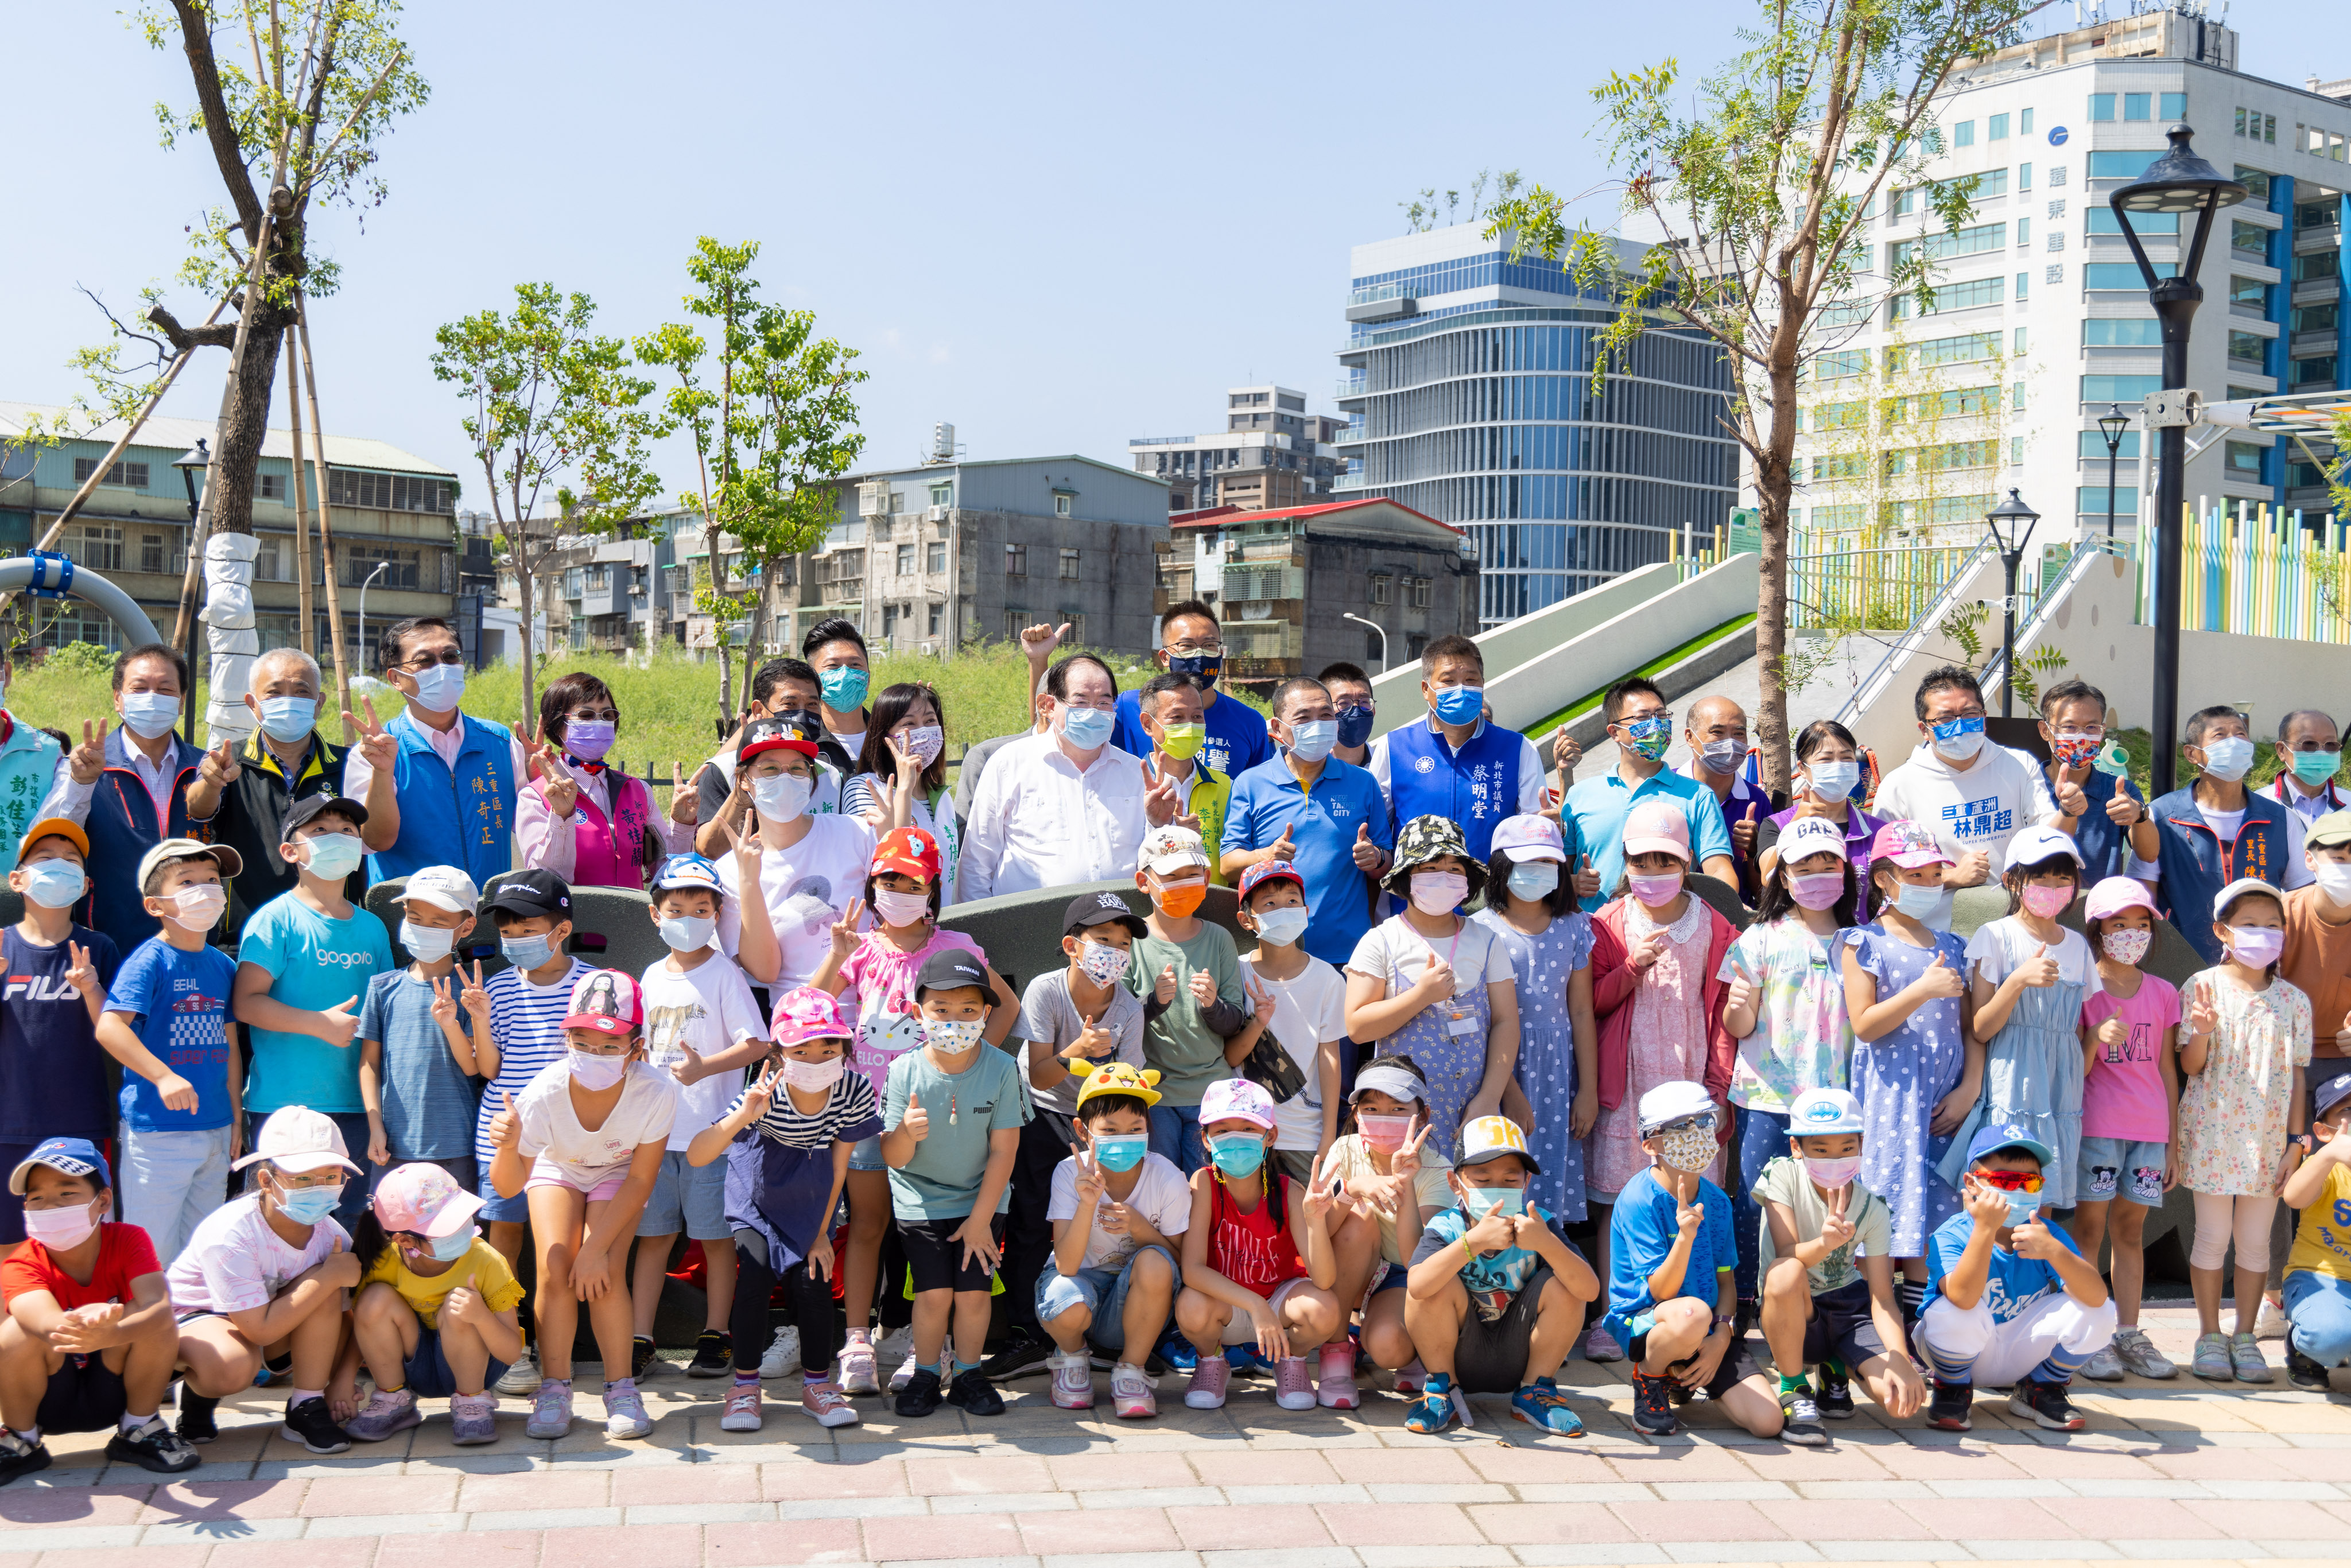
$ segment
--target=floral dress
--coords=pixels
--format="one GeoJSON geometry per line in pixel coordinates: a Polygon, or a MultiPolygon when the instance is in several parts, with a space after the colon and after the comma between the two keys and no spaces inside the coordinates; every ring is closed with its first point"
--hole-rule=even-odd
{"type": "Polygon", "coordinates": [[[1751,925],[1734,941],[1717,977],[1726,984],[1742,972],[1758,988],[1756,1030],[1739,1042],[1729,1096],[1737,1106],[1784,1115],[1798,1094],[1811,1088],[1845,1089],[1853,1041],[1834,936],[1825,941],[1813,934],[1798,916],[1791,915],[1764,925],[1751,925]]]}
{"type": "Polygon", "coordinates": [[[1520,1007],[1520,1045],[1514,1076],[1532,1110],[1533,1125],[1524,1130],[1541,1173],[1529,1185],[1530,1200],[1560,1218],[1579,1222],[1586,1217],[1583,1147],[1572,1134],[1572,1106],[1579,1087],[1567,988],[1573,971],[1588,967],[1593,944],[1590,915],[1579,912],[1552,917],[1544,931],[1529,936],[1513,925],[1501,913],[1489,907],[1472,917],[1493,931],[1511,959],[1520,1007]]]}
{"type": "MultiPolygon", "coordinates": [[[[1938,1167],[1946,1181],[1957,1186],[1963,1173],[1966,1147],[1980,1126],[1991,1123],[2018,1126],[2055,1151],[2056,1159],[2044,1175],[2043,1204],[2056,1209],[2074,1206],[2081,1144],[2085,1055],[2078,1031],[2083,999],[2095,978],[2094,961],[2085,936],[2068,929],[2055,947],[2058,978],[2049,986],[2022,988],[2002,1028],[1985,1042],[1983,1084],[1979,1104],[1960,1125],[1938,1167]]],[[[2012,915],[1985,923],[1967,944],[1973,974],[1996,986],[2044,946],[2012,915]]]]}
{"type": "MultiPolygon", "coordinates": [[[[1635,949],[1653,933],[1662,932],[1667,941],[1659,958],[1641,978],[1625,1006],[1633,1009],[1628,1030],[1626,1087],[1615,1109],[1602,1109],[1586,1150],[1589,1188],[1612,1197],[1652,1163],[1640,1146],[1637,1107],[1641,1095],[1660,1083],[1676,1080],[1704,1082],[1710,1029],[1704,997],[1705,969],[1711,936],[1705,904],[1689,894],[1683,914],[1670,926],[1658,926],[1637,900],[1629,900],[1624,925],[1626,947],[1635,949]]],[[[1724,1176],[1720,1155],[1704,1174],[1720,1186],[1724,1176]]]]}
{"type": "MultiPolygon", "coordinates": [[[[1959,998],[1926,1002],[1893,1030],[1872,1042],[1855,1040],[1849,1070],[1849,1089],[1862,1103],[1865,1130],[1860,1182],[1886,1202],[1892,1215],[1892,1257],[1924,1258],[1928,1235],[1960,1209],[1958,1194],[1935,1168],[1952,1141],[1930,1132],[1935,1108],[1960,1082],[1965,1063],[1959,998]]],[[[1965,972],[1966,954],[1962,940],[1950,933],[1930,933],[1934,946],[1920,947],[1875,924],[1843,931],[1842,943],[1855,951],[1858,967],[1875,978],[1878,998],[1887,998],[1915,982],[1939,953],[1955,974],[1965,972]]]]}
{"type": "Polygon", "coordinates": [[[2203,1071],[2187,1077],[2179,1109],[2180,1183],[2193,1192],[2216,1196],[2265,1195],[2274,1191],[2283,1156],[2295,1067],[2307,1067],[2313,1052],[2313,1010],[2306,993],[2280,977],[2259,992],[2244,989],[2219,967],[2192,976],[2181,992],[2183,1014],[2199,994],[2215,1009],[2218,1018],[2203,1071]]]}

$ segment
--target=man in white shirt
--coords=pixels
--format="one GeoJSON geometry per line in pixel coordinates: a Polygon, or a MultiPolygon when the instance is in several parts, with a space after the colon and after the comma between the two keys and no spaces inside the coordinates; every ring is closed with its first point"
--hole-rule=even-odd
{"type": "Polygon", "coordinates": [[[1993,882],[2003,873],[2007,844],[2020,830],[2039,823],[2055,824],[2059,813],[2038,766],[1988,740],[1984,731],[1985,706],[1975,674],[1957,665],[1946,665],[1929,671],[1917,688],[1913,706],[1923,741],[1907,760],[1886,774],[1871,810],[1883,820],[1916,821],[1925,827],[1954,859],[1944,870],[1944,894],[1938,907],[1924,922],[1936,930],[1949,930],[1955,889],[1993,882]]]}
{"type": "Polygon", "coordinates": [[[995,755],[974,797],[960,869],[959,901],[1129,876],[1148,829],[1163,825],[1177,814],[1172,788],[1150,789],[1140,759],[1111,744],[1118,689],[1109,667],[1089,654],[1074,654],[1051,666],[1045,684],[1053,712],[1048,731],[1009,742],[995,755]]]}

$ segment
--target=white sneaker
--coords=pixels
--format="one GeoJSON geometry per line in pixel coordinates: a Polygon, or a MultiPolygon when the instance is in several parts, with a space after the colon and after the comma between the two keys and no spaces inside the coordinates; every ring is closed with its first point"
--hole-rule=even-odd
{"type": "Polygon", "coordinates": [[[909,1350],[902,1363],[893,1374],[889,1381],[889,1391],[893,1394],[903,1391],[912,1380],[917,1369],[915,1355],[909,1350]]]}
{"type": "Polygon", "coordinates": [[[879,1392],[875,1347],[864,1337],[853,1337],[845,1342],[839,1354],[837,1367],[840,1386],[846,1395],[872,1395],[879,1392]]]}
{"type": "Polygon", "coordinates": [[[516,1396],[535,1396],[538,1393],[542,1377],[533,1347],[527,1346],[520,1356],[495,1384],[493,1392],[516,1396]]]}
{"type": "Polygon", "coordinates": [[[795,1325],[783,1325],[776,1330],[770,1344],[761,1358],[758,1372],[761,1379],[776,1379],[787,1376],[800,1369],[800,1347],[799,1332],[795,1325]]]}
{"type": "Polygon", "coordinates": [[[2257,1317],[2255,1335],[2260,1340],[2281,1340],[2285,1338],[2289,1328],[2289,1321],[2277,1303],[2265,1298],[2257,1317]]]}
{"type": "Polygon", "coordinates": [[[888,1332],[875,1342],[877,1356],[885,1362],[900,1358],[912,1353],[914,1346],[912,1329],[910,1323],[888,1332]]]}

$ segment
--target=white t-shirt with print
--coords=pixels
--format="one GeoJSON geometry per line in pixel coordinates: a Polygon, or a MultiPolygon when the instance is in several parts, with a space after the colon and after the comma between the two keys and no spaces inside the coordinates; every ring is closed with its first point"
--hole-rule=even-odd
{"type": "Polygon", "coordinates": [[[1458,937],[1427,938],[1411,926],[1404,915],[1397,915],[1374,926],[1358,943],[1346,969],[1377,978],[1387,988],[1386,997],[1397,995],[1396,977],[1406,989],[1417,983],[1433,952],[1447,960],[1455,973],[1455,996],[1467,996],[1474,986],[1513,980],[1514,973],[1510,955],[1488,926],[1463,917],[1458,937]]]}
{"type": "MultiPolygon", "coordinates": [[[[1177,1166],[1159,1155],[1147,1153],[1138,1168],[1135,1188],[1122,1202],[1141,1214],[1162,1235],[1173,1240],[1188,1228],[1192,1203],[1188,1183],[1177,1166]]],[[[1098,1206],[1080,1268],[1121,1269],[1140,1247],[1132,1234],[1113,1234],[1102,1230],[1099,1218],[1111,1200],[1106,1192],[1103,1203],[1098,1206]]],[[[1053,1171],[1049,1199],[1049,1221],[1074,1219],[1077,1212],[1076,1158],[1072,1156],[1062,1159],[1053,1171]]]]}
{"type": "MultiPolygon", "coordinates": [[[[862,820],[839,815],[810,817],[809,832],[789,848],[763,853],[759,881],[782,957],[776,988],[779,991],[807,983],[831,949],[831,928],[852,899],[862,897],[876,840],[862,820]]],[[[741,933],[739,872],[733,855],[718,859],[719,874],[727,893],[718,915],[717,937],[723,953],[731,960],[738,956],[741,933]]]]}
{"type": "Polygon", "coordinates": [[[1319,1054],[1322,1042],[1347,1039],[1344,1013],[1345,980],[1332,966],[1310,955],[1305,970],[1290,980],[1280,982],[1263,976],[1245,958],[1241,963],[1245,991],[1251,982],[1271,992],[1276,1001],[1270,1031],[1306,1076],[1306,1088],[1277,1106],[1277,1150],[1313,1151],[1321,1145],[1322,1114],[1319,1054]]]}
{"type": "MultiPolygon", "coordinates": [[[[1965,955],[1975,974],[1996,987],[2017,967],[2035,955],[2043,944],[2014,916],[2005,916],[1985,923],[1969,940],[1965,955]]],[[[2066,929],[2050,955],[2057,963],[2061,981],[2067,985],[2084,985],[2090,979],[2095,960],[2082,933],[2066,929]]]]}
{"type": "Polygon", "coordinates": [[[620,1097],[599,1128],[590,1131],[580,1124],[570,1097],[569,1056],[545,1067],[515,1101],[521,1120],[520,1154],[527,1162],[543,1160],[569,1185],[584,1192],[626,1171],[639,1145],[666,1141],[678,1114],[677,1085],[673,1078],[639,1061],[629,1064],[620,1097]]]}
{"type": "MultiPolygon", "coordinates": [[[[736,962],[721,954],[709,956],[690,972],[677,973],[666,958],[649,967],[640,980],[648,1065],[675,1082],[674,1069],[684,1063],[685,1048],[705,1058],[748,1040],[765,1040],[768,1035],[747,981],[736,962]]],[[[677,1111],[667,1145],[671,1150],[686,1150],[694,1136],[724,1117],[742,1086],[742,1071],[708,1074],[691,1084],[676,1083],[677,1111]]]]}
{"type": "Polygon", "coordinates": [[[258,1191],[240,1196],[206,1216],[197,1226],[182,1252],[167,1268],[167,1289],[175,1312],[239,1312],[267,1305],[297,1277],[330,1256],[339,1241],[345,1251],[352,1246],[348,1233],[331,1217],[316,1222],[305,1247],[289,1246],[266,1222],[258,1191]]]}

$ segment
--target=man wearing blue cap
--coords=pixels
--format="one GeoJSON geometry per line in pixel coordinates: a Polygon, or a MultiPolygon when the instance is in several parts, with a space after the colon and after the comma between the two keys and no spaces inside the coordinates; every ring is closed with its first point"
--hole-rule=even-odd
{"type": "Polygon", "coordinates": [[[112,1206],[110,1173],[99,1149],[84,1138],[51,1138],[35,1147],[9,1174],[8,1192],[23,1200],[27,1239],[0,1267],[0,1485],[50,1466],[43,1431],[85,1432],[114,1428],[106,1457],[164,1475],[184,1472],[201,1462],[197,1452],[159,1418],[160,1401],[172,1377],[180,1341],[163,1273],[143,1229],[103,1219],[112,1206]]]}
{"type": "Polygon", "coordinates": [[[1915,1338],[1936,1375],[1928,1425],[1946,1430],[1966,1431],[1975,1384],[2013,1385],[2010,1412],[2050,1430],[2077,1431],[2085,1424],[2064,1393],[2074,1373],[2112,1340],[2118,1317],[2100,1273],[2061,1227],[2036,1218],[2043,1192],[2043,1169],[2054,1157],[2050,1147],[2011,1124],[1983,1126],[1970,1143],[1962,1194],[1964,1211],[1943,1223],[1928,1240],[1929,1280],[1915,1338]]]}

